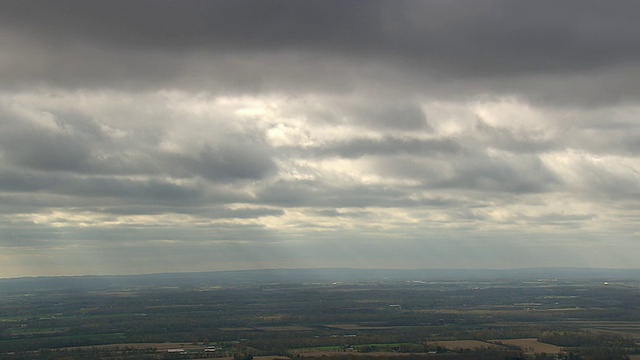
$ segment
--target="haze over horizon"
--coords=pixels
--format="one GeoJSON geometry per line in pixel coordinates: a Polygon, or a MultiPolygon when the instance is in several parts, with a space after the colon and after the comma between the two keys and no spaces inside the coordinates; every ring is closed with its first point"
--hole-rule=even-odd
{"type": "Polygon", "coordinates": [[[405,269],[436,268],[497,269],[538,267],[637,268],[640,251],[640,2],[564,1],[292,1],[10,0],[0,2],[0,241],[0,278],[43,275],[112,274],[276,268],[309,268],[332,267],[405,269]]]}

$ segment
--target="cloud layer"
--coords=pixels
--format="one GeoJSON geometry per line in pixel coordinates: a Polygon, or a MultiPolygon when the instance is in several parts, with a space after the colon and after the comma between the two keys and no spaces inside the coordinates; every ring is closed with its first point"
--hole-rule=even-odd
{"type": "Polygon", "coordinates": [[[506,1],[439,2],[383,1],[340,1],[188,1],[133,1],[85,2],[6,1],[0,4],[0,106],[0,277],[51,274],[125,273],[279,267],[353,266],[386,268],[473,267],[502,268],[532,266],[635,267],[638,254],[640,182],[640,102],[640,26],[636,20],[640,7],[634,0],[607,7],[598,1],[517,3],[506,1]]]}

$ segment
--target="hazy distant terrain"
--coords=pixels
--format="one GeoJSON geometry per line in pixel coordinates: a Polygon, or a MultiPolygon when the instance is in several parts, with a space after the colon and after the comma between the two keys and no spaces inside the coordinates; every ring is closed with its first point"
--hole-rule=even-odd
{"type": "Polygon", "coordinates": [[[640,354],[640,281],[637,270],[532,269],[510,270],[374,270],[328,269],[303,270],[292,269],[143,275],[4,279],[0,281],[0,359],[81,359],[93,357],[103,359],[246,358],[262,356],[280,356],[284,358],[339,359],[349,357],[385,359],[405,358],[420,359],[573,359],[626,359],[628,354],[640,354]]]}
{"type": "Polygon", "coordinates": [[[388,281],[398,280],[403,281],[472,280],[570,279],[611,281],[620,280],[640,280],[640,269],[601,269],[547,268],[489,270],[485,269],[422,269],[418,270],[360,269],[345,269],[277,269],[203,272],[108,276],[29,277],[25,278],[0,279],[0,290],[9,291],[35,289],[87,289],[139,287],[182,286],[233,285],[279,283],[321,282],[344,281],[351,282],[358,281],[388,281]]]}

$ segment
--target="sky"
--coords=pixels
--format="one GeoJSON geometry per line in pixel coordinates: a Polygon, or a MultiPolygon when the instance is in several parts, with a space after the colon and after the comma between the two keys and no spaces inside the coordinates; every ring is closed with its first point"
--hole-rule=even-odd
{"type": "Polygon", "coordinates": [[[416,1],[390,0],[265,1],[133,0],[86,1],[4,0],[0,6],[0,277],[94,274],[120,274],[247,269],[348,267],[393,269],[570,267],[635,268],[640,257],[640,7],[639,1],[506,1],[494,0],[416,1]]]}

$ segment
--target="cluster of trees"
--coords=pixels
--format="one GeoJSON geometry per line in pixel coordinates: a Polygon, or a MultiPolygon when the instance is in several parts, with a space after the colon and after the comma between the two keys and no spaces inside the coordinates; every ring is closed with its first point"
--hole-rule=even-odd
{"type": "Polygon", "coordinates": [[[46,349],[34,351],[19,351],[6,356],[7,359],[18,360],[62,360],[85,359],[137,359],[144,360],[159,359],[156,349],[152,348],[144,348],[122,347],[116,346],[114,347],[95,347],[85,348],[63,349],[46,349]]]}
{"type": "Polygon", "coordinates": [[[567,353],[566,358],[572,360],[623,360],[628,359],[628,352],[638,352],[637,344],[633,339],[614,334],[595,333],[584,331],[545,331],[539,337],[540,341],[560,346],[567,349],[567,353]]]}
{"type": "Polygon", "coordinates": [[[581,331],[545,331],[538,336],[539,341],[552,344],[563,347],[599,347],[622,348],[631,348],[637,346],[633,339],[614,334],[606,334],[581,331]]]}

